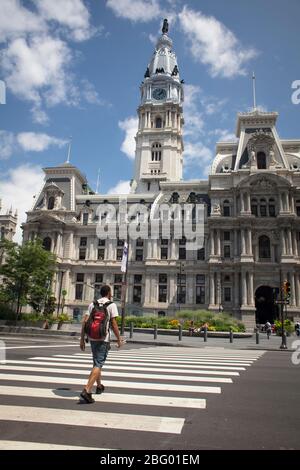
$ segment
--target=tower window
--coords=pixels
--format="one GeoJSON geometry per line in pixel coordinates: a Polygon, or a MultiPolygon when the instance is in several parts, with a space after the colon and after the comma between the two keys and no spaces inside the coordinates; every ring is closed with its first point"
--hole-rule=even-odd
{"type": "Polygon", "coordinates": [[[51,251],[51,238],[49,237],[45,237],[43,241],[43,248],[47,251],[51,251]]]}
{"type": "Polygon", "coordinates": [[[158,128],[162,128],[162,121],[161,117],[157,117],[155,121],[155,127],[158,128]]]}
{"type": "Polygon", "coordinates": [[[266,154],[263,152],[258,152],[257,155],[257,168],[260,169],[266,169],[266,154]]]}
{"type": "Polygon", "coordinates": [[[262,259],[269,259],[271,258],[271,254],[270,239],[266,236],[262,235],[264,236],[259,237],[259,258],[262,259]]]}
{"type": "Polygon", "coordinates": [[[161,152],[162,154],[161,148],[161,144],[156,142],[152,146],[152,161],[161,161],[161,152]]]}

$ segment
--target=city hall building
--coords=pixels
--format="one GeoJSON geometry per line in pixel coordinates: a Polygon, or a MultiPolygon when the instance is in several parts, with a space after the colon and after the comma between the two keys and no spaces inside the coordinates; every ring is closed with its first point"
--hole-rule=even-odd
{"type": "MultiPolygon", "coordinates": [[[[168,25],[166,21],[141,85],[136,142],[135,170],[127,200],[128,207],[135,204],[145,204],[149,209],[160,204],[185,204],[204,205],[204,245],[194,250],[187,250],[187,238],[176,239],[172,233],[170,238],[144,239],[129,240],[129,251],[127,285],[127,313],[141,314],[172,315],[180,309],[206,309],[216,312],[227,311],[243,321],[250,330],[257,323],[274,320],[278,314],[273,293],[279,290],[281,281],[288,280],[292,286],[288,314],[291,318],[297,316],[300,306],[300,236],[300,140],[281,140],[276,131],[277,112],[261,112],[254,108],[252,112],[238,114],[236,128],[237,142],[217,142],[215,156],[208,179],[187,181],[182,180],[183,159],[184,90],[172,41],[168,34],[168,25]]],[[[119,209],[119,195],[95,194],[80,170],[68,162],[58,166],[45,168],[45,183],[23,226],[25,241],[38,237],[42,239],[45,248],[57,254],[58,268],[53,288],[56,297],[60,302],[62,290],[66,290],[64,311],[75,319],[81,316],[103,283],[112,285],[114,299],[120,299],[122,283],[121,263],[125,238],[98,238],[96,229],[99,222],[98,207],[110,204],[119,209]]]]}

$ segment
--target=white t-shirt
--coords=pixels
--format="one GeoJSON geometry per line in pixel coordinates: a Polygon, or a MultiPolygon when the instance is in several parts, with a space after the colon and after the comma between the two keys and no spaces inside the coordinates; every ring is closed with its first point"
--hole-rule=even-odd
{"type": "MultiPolygon", "coordinates": [[[[108,305],[107,309],[109,316],[109,320],[110,320],[118,316],[118,311],[117,307],[115,303],[110,303],[112,304],[108,305]]],[[[110,301],[108,298],[104,297],[99,299],[98,298],[98,303],[102,305],[105,304],[110,301]]],[[[109,323],[108,321],[107,328],[107,332],[106,336],[104,340],[105,342],[109,342],[109,323]]],[[[91,313],[94,306],[94,305],[93,301],[89,306],[87,315],[88,317],[91,313]]],[[[103,341],[103,339],[96,340],[89,337],[90,341],[103,341]]]]}

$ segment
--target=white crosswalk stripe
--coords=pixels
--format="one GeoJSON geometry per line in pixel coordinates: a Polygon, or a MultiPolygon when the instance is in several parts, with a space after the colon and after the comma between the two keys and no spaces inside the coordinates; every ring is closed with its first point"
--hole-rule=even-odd
{"type": "MultiPolygon", "coordinates": [[[[122,432],[140,433],[171,434],[181,434],[189,410],[208,410],[207,401],[211,395],[221,395],[223,386],[232,386],[242,373],[263,355],[265,351],[227,350],[216,348],[174,348],[157,346],[115,351],[111,350],[102,372],[102,379],[106,389],[102,395],[94,395],[95,404],[77,407],[79,394],[86,382],[91,365],[91,356],[88,350],[82,353],[32,357],[26,360],[8,360],[0,369],[0,428],[1,432],[0,449],[23,448],[33,449],[90,448],[68,442],[67,429],[82,429],[93,428],[95,432],[102,429],[118,432],[118,442],[121,442],[122,432]],[[47,443],[44,436],[40,443],[28,437],[28,426],[38,426],[46,424],[51,425],[55,429],[66,428],[65,442],[55,441],[55,433],[51,442],[47,443]],[[20,430],[15,441],[5,434],[5,425],[19,422],[20,430]]],[[[107,448],[107,443],[98,442],[91,448],[107,448]]],[[[112,438],[108,449],[116,448],[112,438]]]]}

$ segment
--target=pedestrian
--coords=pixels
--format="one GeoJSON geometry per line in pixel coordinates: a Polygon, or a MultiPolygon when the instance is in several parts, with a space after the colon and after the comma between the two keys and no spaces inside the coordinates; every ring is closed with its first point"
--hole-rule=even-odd
{"type": "Polygon", "coordinates": [[[269,339],[272,332],[272,326],[270,322],[268,320],[265,324],[265,330],[267,334],[268,339],[269,339]]]}
{"type": "Polygon", "coordinates": [[[117,346],[120,347],[125,342],[122,341],[116,319],[118,315],[118,310],[116,305],[112,300],[111,286],[103,285],[100,291],[101,298],[93,302],[89,305],[88,312],[83,318],[81,334],[80,347],[83,352],[85,349],[85,337],[87,336],[91,346],[93,361],[93,367],[88,379],[87,383],[80,395],[81,398],[87,403],[94,403],[95,400],[92,397],[92,389],[96,381],[96,394],[100,394],[104,391],[104,387],[101,381],[101,370],[107,357],[110,347],[110,326],[113,331],[117,339],[117,346]]]}
{"type": "Polygon", "coordinates": [[[298,320],[295,325],[295,331],[297,336],[300,336],[300,324],[298,320]]]}

